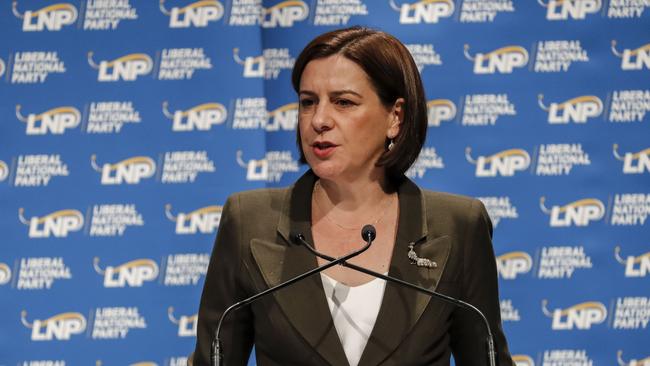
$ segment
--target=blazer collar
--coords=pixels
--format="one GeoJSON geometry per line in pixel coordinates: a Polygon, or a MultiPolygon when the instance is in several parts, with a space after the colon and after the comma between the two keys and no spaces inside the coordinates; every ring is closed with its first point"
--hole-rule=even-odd
{"type": "MultiPolygon", "coordinates": [[[[428,226],[423,194],[413,182],[404,177],[398,188],[400,212],[396,240],[388,275],[435,291],[449,254],[450,244],[449,237],[428,238],[428,226]],[[439,265],[434,269],[420,268],[410,263],[407,255],[410,242],[416,243],[415,250],[419,256],[429,258],[439,265]]],[[[290,241],[292,234],[302,233],[309,244],[314,242],[311,232],[311,194],[317,177],[309,170],[294,185],[285,196],[277,230],[287,243],[278,243],[257,239],[251,241],[252,254],[267,285],[271,287],[317,267],[317,259],[303,247],[290,241]]],[[[333,365],[347,365],[347,360],[331,317],[320,276],[312,276],[287,288],[274,293],[274,297],[290,323],[323,358],[333,365]]],[[[376,322],[360,361],[359,366],[378,364],[392,353],[407,336],[411,329],[417,322],[429,302],[430,296],[388,282],[376,322]]]]}

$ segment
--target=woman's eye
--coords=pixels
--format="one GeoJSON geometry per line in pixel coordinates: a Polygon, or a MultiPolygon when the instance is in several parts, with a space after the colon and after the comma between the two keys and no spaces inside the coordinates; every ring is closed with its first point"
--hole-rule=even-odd
{"type": "Polygon", "coordinates": [[[303,99],[301,100],[300,101],[300,106],[304,108],[307,107],[312,106],[314,104],[313,100],[309,99],[303,99]]]}
{"type": "Polygon", "coordinates": [[[345,107],[352,106],[353,104],[350,100],[344,99],[339,99],[335,101],[336,104],[340,106],[345,107]]]}

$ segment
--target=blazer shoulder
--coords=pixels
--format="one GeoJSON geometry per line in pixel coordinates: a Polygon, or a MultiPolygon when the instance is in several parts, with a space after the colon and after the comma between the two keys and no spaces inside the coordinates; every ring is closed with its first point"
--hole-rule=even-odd
{"type": "Polygon", "coordinates": [[[236,203],[239,210],[241,210],[247,213],[253,213],[262,208],[262,212],[268,212],[269,208],[276,208],[280,209],[285,199],[290,191],[290,187],[286,187],[284,188],[266,188],[243,191],[234,193],[229,196],[228,200],[231,204],[236,203]]]}
{"type": "Polygon", "coordinates": [[[421,189],[426,207],[436,209],[444,209],[451,213],[462,213],[466,214],[473,212],[484,210],[484,204],[479,200],[472,197],[462,195],[421,189]]]}
{"type": "Polygon", "coordinates": [[[235,225],[239,227],[241,235],[242,244],[248,243],[251,238],[265,238],[269,239],[274,238],[279,225],[286,213],[288,202],[291,192],[291,187],[286,188],[272,188],[258,189],[234,193],[229,197],[224,210],[224,214],[228,218],[235,218],[235,225]]]}
{"type": "Polygon", "coordinates": [[[431,191],[422,189],[426,214],[430,227],[439,227],[456,228],[462,231],[474,225],[478,222],[484,222],[491,228],[491,221],[483,203],[478,199],[467,196],[442,192],[431,191]]]}

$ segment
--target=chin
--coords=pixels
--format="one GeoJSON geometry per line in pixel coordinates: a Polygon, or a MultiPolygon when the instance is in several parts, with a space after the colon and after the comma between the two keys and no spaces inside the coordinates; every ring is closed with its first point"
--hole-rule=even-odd
{"type": "Polygon", "coordinates": [[[314,163],[309,163],[310,167],[317,176],[322,179],[330,180],[334,179],[340,175],[341,171],[338,167],[330,162],[326,161],[321,161],[314,163]]]}

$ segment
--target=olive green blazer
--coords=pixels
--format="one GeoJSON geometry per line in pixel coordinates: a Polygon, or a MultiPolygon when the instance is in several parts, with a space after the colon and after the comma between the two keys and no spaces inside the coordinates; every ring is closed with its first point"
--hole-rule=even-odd
{"type": "MultiPolygon", "coordinates": [[[[236,302],[316,267],[317,259],[303,247],[290,242],[290,233],[302,233],[311,244],[311,194],[317,178],[310,170],[291,187],[282,189],[263,189],[233,194],[224,206],[219,230],[206,277],[200,305],[194,365],[209,365],[210,346],[217,322],[224,309],[236,302]]],[[[477,200],[465,197],[421,190],[405,177],[398,187],[400,213],[396,241],[388,275],[464,300],[478,307],[488,318],[495,340],[499,366],[513,366],[501,326],[498,296],[496,263],[491,242],[491,223],[483,205],[477,200]],[[432,269],[416,267],[407,257],[407,245],[412,242],[416,243],[415,250],[419,256],[434,260],[438,266],[432,269]]],[[[349,365],[332,320],[319,275],[314,275],[229,314],[221,330],[225,366],[245,366],[254,343],[258,365],[349,365]]],[[[389,282],[386,287],[378,317],[360,361],[359,366],[384,365],[447,365],[452,352],[458,366],[487,365],[485,330],[481,320],[474,314],[418,292],[389,282]]]]}

